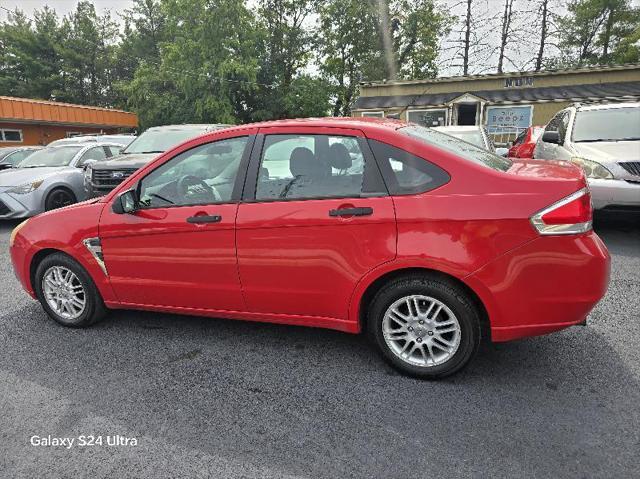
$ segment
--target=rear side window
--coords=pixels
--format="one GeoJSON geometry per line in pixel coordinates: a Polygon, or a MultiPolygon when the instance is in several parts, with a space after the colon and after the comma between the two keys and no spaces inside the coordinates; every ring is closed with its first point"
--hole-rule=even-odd
{"type": "Polygon", "coordinates": [[[368,141],[379,164],[390,194],[397,195],[417,194],[432,190],[448,182],[451,178],[446,171],[422,158],[416,156],[402,149],[374,140],[368,141]]]}

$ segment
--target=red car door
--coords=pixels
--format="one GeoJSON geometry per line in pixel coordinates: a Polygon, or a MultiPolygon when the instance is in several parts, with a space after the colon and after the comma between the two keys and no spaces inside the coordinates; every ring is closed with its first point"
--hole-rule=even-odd
{"type": "Polygon", "coordinates": [[[356,130],[332,128],[277,127],[260,129],[245,186],[244,200],[239,207],[237,225],[238,258],[241,281],[249,312],[270,313],[346,320],[351,295],[358,280],[371,269],[394,258],[396,253],[396,229],[393,201],[387,194],[378,169],[361,132],[356,130]]]}
{"type": "Polygon", "coordinates": [[[105,207],[100,223],[100,233],[105,263],[111,283],[119,300],[127,304],[161,306],[179,308],[238,311],[245,309],[238,278],[235,241],[235,220],[253,136],[242,136],[201,144],[181,152],[140,179],[137,188],[141,208],[133,214],[115,214],[109,206],[105,207]]]}

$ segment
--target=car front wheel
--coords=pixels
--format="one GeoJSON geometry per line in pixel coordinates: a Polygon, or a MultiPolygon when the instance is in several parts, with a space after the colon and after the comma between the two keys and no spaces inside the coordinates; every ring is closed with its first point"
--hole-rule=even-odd
{"type": "Polygon", "coordinates": [[[99,293],[92,279],[82,266],[70,257],[62,253],[55,253],[46,257],[41,261],[36,270],[34,285],[37,297],[47,314],[57,322],[65,326],[74,327],[86,327],[101,319],[106,313],[106,309],[99,293]]]}
{"type": "Polygon", "coordinates": [[[477,351],[480,340],[480,324],[477,308],[465,291],[453,282],[427,276],[414,276],[395,279],[380,289],[374,298],[369,309],[368,325],[370,334],[380,349],[385,359],[394,367],[402,372],[416,377],[437,379],[450,375],[458,371],[468,363],[477,351]]]}

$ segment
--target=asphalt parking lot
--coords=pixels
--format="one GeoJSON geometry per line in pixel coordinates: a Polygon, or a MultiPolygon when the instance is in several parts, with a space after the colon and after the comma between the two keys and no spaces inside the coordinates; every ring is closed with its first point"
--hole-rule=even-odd
{"type": "Polygon", "coordinates": [[[600,218],[596,226],[613,256],[612,280],[607,296],[590,315],[588,327],[575,327],[554,335],[498,345],[485,345],[468,369],[447,381],[427,382],[402,377],[386,366],[362,337],[306,328],[135,312],[117,312],[89,330],[62,329],[46,317],[39,305],[23,292],[13,274],[7,252],[9,233],[16,222],[0,224],[0,477],[328,477],[450,477],[629,477],[638,474],[640,461],[640,221],[632,217],[600,218]],[[58,448],[29,445],[31,436],[118,435],[137,438],[138,446],[94,446],[58,448]]]}

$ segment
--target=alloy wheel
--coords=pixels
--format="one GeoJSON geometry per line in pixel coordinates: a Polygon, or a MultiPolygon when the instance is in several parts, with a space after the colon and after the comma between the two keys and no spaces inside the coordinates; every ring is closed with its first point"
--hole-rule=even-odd
{"type": "Polygon", "coordinates": [[[390,350],[403,361],[412,365],[427,368],[443,364],[452,358],[459,348],[461,339],[461,329],[459,321],[453,312],[442,302],[432,297],[423,295],[409,295],[399,299],[389,306],[384,316],[382,326],[383,337],[390,350]]]}
{"type": "Polygon", "coordinates": [[[53,311],[62,318],[66,320],[74,320],[81,316],[85,309],[86,305],[86,295],[84,287],[77,276],[68,268],[61,266],[51,266],[45,273],[42,280],[42,289],[46,302],[53,311]]]}

